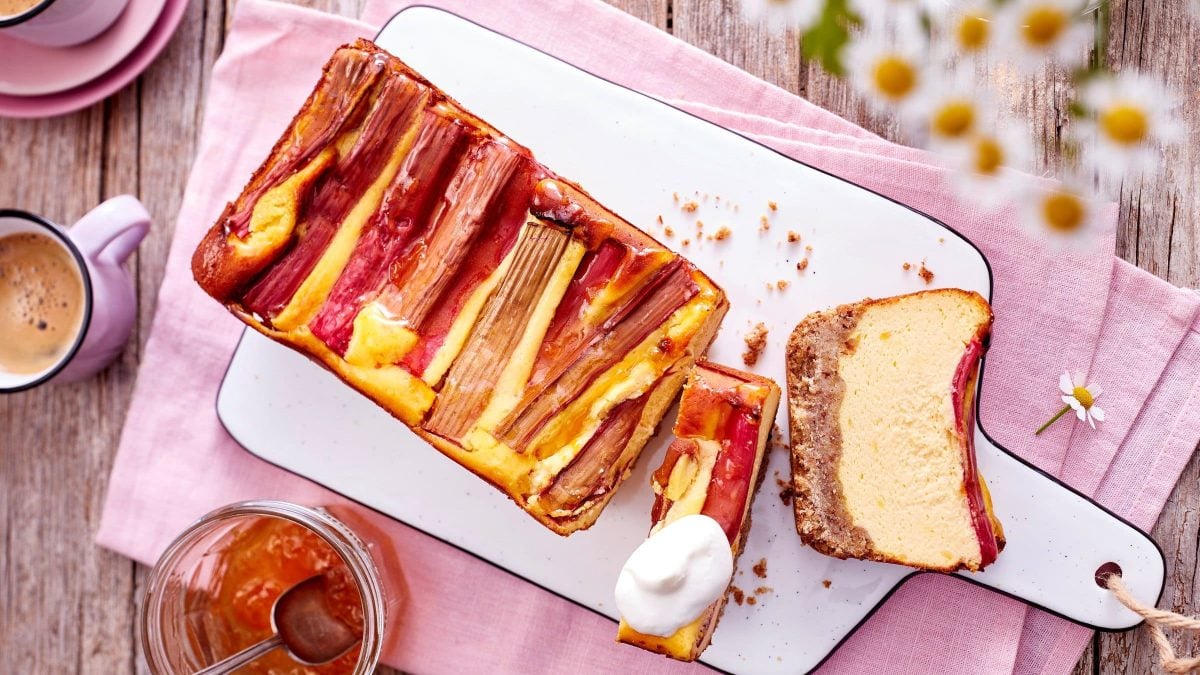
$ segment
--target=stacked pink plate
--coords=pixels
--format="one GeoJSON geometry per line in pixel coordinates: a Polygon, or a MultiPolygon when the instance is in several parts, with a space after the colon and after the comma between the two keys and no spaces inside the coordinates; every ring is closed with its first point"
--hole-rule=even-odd
{"type": "Polygon", "coordinates": [[[179,24],[187,7],[187,0],[130,0],[120,16],[102,35],[80,45],[69,47],[48,47],[31,44],[0,32],[0,116],[22,118],[46,117],[64,114],[84,108],[111,95],[132,81],[160,54],[179,24]]]}

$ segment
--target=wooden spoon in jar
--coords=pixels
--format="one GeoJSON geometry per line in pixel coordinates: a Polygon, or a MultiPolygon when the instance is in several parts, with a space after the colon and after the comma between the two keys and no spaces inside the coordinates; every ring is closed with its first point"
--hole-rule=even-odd
{"type": "Polygon", "coordinates": [[[332,661],[345,653],[362,639],[361,633],[337,618],[330,609],[327,602],[326,576],[318,574],[288,589],[275,602],[272,612],[272,625],[276,633],[271,637],[198,671],[195,675],[221,675],[232,672],[280,646],[284,647],[292,658],[303,665],[316,666],[332,661]]]}

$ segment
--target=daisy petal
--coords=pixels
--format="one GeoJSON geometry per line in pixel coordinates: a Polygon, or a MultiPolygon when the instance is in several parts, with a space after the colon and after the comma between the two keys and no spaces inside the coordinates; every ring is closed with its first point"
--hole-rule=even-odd
{"type": "Polygon", "coordinates": [[[1091,415],[1087,416],[1087,421],[1091,428],[1094,429],[1096,428],[1095,423],[1091,415]]]}
{"type": "Polygon", "coordinates": [[[1069,373],[1064,371],[1059,380],[1060,389],[1063,394],[1070,395],[1073,393],[1073,385],[1069,373]]]}
{"type": "Polygon", "coordinates": [[[1073,382],[1074,387],[1084,387],[1086,383],[1083,373],[1080,371],[1076,371],[1073,382]]]}
{"type": "Polygon", "coordinates": [[[1101,422],[1105,421],[1105,414],[1104,410],[1094,405],[1093,405],[1089,411],[1092,417],[1101,422]]]}
{"type": "Polygon", "coordinates": [[[1075,409],[1077,418],[1081,421],[1089,421],[1089,419],[1086,410],[1081,407],[1075,409]]]}
{"type": "Polygon", "coordinates": [[[1098,398],[1103,392],[1102,387],[1098,385],[1093,385],[1088,387],[1088,392],[1092,395],[1093,399],[1098,398]]]}
{"type": "Polygon", "coordinates": [[[1063,403],[1069,406],[1074,410],[1079,411],[1083,410],[1082,404],[1078,403],[1080,402],[1072,396],[1062,396],[1061,399],[1063,403]]]}

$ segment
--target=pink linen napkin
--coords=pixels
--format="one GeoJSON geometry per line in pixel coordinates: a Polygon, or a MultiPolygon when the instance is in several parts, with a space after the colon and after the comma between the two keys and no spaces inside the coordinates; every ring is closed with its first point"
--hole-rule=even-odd
{"type": "MultiPolygon", "coordinates": [[[[1186,403],[1197,395],[1200,349],[1196,298],[1112,258],[1112,228],[1088,249],[1048,254],[1006,214],[982,217],[947,198],[944,173],[922,152],[893,144],[631,18],[592,0],[435,3],[604,76],[669,101],[805,161],[918,207],[964,232],[983,248],[995,269],[997,325],[985,381],[982,422],[1000,442],[1077,485],[1145,528],[1152,524],[1200,434],[1200,413],[1186,403]],[[1030,431],[1052,411],[1059,371],[1084,369],[1105,386],[1110,418],[1097,434],[1066,421],[1035,440],[1030,431]]],[[[98,542],[149,564],[181,528],[208,509],[242,498],[277,497],[320,505],[344,501],[310,482],[267,465],[244,452],[224,433],[211,410],[222,372],[240,333],[240,325],[200,292],[189,277],[190,252],[226,201],[236,193],[310,89],[320,65],[336,45],[376,31],[404,2],[369,1],[361,23],[259,0],[242,0],[213,79],[197,160],[179,218],[156,315],[114,469],[98,542]],[[270,82],[271,100],[256,94],[270,82]]],[[[612,644],[612,624],[399,523],[376,516],[376,525],[396,542],[411,600],[402,606],[386,662],[417,672],[471,671],[538,672],[695,669],[612,644]],[[501,620],[520,631],[491,629],[501,620]]],[[[908,583],[823,668],[828,672],[1061,672],[1071,668],[1089,632],[955,579],[925,575],[908,583]]]]}

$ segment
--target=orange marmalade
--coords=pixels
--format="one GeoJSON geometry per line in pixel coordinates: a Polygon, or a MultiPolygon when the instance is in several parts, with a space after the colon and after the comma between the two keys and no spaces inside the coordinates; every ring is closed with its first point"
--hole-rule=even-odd
{"type": "MultiPolygon", "coordinates": [[[[361,597],[346,563],[322,537],[301,525],[281,518],[263,517],[231,531],[213,551],[217,569],[208,609],[214,623],[222,627],[232,654],[272,635],[271,614],[276,599],[289,588],[315,575],[325,575],[327,579],[327,602],[334,614],[361,635],[364,621],[361,597]]],[[[297,662],[282,648],[272,651],[238,672],[268,675],[348,675],[354,672],[361,646],[356,645],[337,659],[322,666],[306,666],[297,662]]]]}

